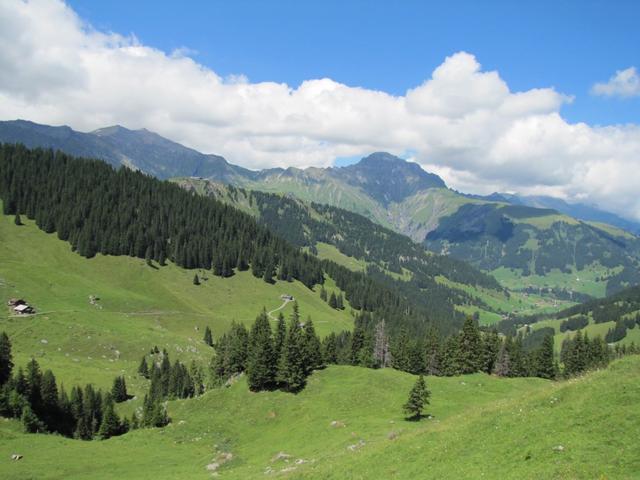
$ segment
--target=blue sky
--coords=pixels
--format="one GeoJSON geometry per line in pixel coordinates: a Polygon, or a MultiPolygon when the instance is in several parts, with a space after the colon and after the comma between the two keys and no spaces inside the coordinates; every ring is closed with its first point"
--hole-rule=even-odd
{"type": "Polygon", "coordinates": [[[107,2],[73,0],[68,2],[80,16],[99,29],[135,35],[142,43],[167,51],[185,47],[198,52],[192,56],[221,75],[244,74],[253,82],[268,81],[285,82],[294,87],[307,79],[327,77],[342,83],[399,94],[422,83],[445,57],[459,51],[467,51],[475,55],[485,70],[497,70],[513,91],[549,86],[575,97],[573,103],[563,106],[562,115],[571,122],[583,121],[592,125],[640,122],[640,98],[622,99],[592,96],[589,92],[594,82],[605,81],[617,71],[640,63],[640,1],[456,1],[438,2],[412,1],[397,2],[343,1],[194,1],[171,2],[111,0],[107,2]]]}

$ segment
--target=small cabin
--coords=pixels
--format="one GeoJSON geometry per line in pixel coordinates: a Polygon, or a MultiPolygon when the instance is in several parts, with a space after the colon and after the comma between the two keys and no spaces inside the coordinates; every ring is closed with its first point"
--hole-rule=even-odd
{"type": "Polygon", "coordinates": [[[293,301],[294,299],[295,298],[291,295],[287,294],[283,294],[282,296],[281,294],[281,299],[287,301],[293,301]]]}
{"type": "Polygon", "coordinates": [[[10,307],[15,307],[21,305],[26,305],[26,302],[22,299],[12,298],[8,300],[7,305],[10,307]]]}
{"type": "Polygon", "coordinates": [[[26,304],[22,304],[15,306],[13,309],[14,312],[18,314],[30,314],[35,313],[35,310],[30,306],[26,304]]]}

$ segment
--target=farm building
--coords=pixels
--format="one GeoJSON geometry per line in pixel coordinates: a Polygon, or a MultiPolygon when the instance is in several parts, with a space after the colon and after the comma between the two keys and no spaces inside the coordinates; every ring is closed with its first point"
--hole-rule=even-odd
{"type": "Polygon", "coordinates": [[[23,304],[18,305],[13,308],[13,311],[18,314],[30,314],[35,313],[35,311],[32,307],[28,305],[23,303],[23,304]]]}
{"type": "Polygon", "coordinates": [[[294,299],[294,297],[292,295],[286,294],[281,295],[281,297],[282,300],[293,301],[294,299]]]}
{"type": "Polygon", "coordinates": [[[15,298],[10,298],[12,299],[8,300],[7,305],[11,307],[15,307],[21,305],[26,305],[26,303],[24,300],[15,298]]]}

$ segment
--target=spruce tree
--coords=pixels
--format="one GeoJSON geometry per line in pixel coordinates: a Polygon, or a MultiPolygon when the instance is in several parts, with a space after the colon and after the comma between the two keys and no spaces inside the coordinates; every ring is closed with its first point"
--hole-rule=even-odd
{"type": "Polygon", "coordinates": [[[147,379],[149,379],[150,375],[148,365],[146,359],[146,357],[142,357],[142,359],[138,368],[138,373],[142,376],[147,379]]]}
{"type": "Polygon", "coordinates": [[[38,418],[35,414],[30,406],[26,405],[22,412],[21,419],[24,429],[26,433],[43,433],[47,430],[44,425],[38,418]]]}
{"type": "Polygon", "coordinates": [[[203,340],[205,344],[211,347],[213,347],[213,339],[211,330],[209,326],[206,326],[204,335],[203,340]]]}
{"type": "Polygon", "coordinates": [[[112,397],[114,402],[119,403],[128,400],[128,395],[126,387],[126,382],[124,376],[119,376],[114,379],[114,381],[111,392],[112,397]]]}
{"type": "Polygon", "coordinates": [[[498,376],[505,377],[511,376],[510,348],[511,337],[507,337],[501,344],[494,365],[493,369],[493,373],[498,376]]]}
{"type": "Polygon", "coordinates": [[[541,378],[550,379],[555,378],[556,371],[555,370],[553,343],[553,335],[546,335],[541,346],[536,353],[535,370],[535,375],[541,378]]]}
{"type": "Polygon", "coordinates": [[[322,287],[321,285],[320,296],[321,300],[325,301],[326,303],[327,299],[327,292],[323,285],[322,287]]]}
{"type": "Polygon", "coordinates": [[[102,411],[103,412],[102,419],[98,432],[98,436],[103,440],[119,434],[121,429],[120,420],[114,409],[114,401],[109,393],[107,393],[104,398],[103,402],[102,411]]]}
{"type": "Polygon", "coordinates": [[[325,364],[338,364],[337,339],[336,334],[333,332],[323,339],[322,346],[323,359],[325,364]]]}
{"type": "Polygon", "coordinates": [[[286,329],[286,325],[284,315],[280,311],[278,318],[276,329],[274,336],[274,357],[277,365],[280,360],[282,354],[283,348],[287,333],[286,329]]]}
{"type": "Polygon", "coordinates": [[[23,224],[21,220],[20,214],[16,212],[14,220],[14,224],[17,226],[22,226],[23,224]]]}
{"type": "Polygon", "coordinates": [[[258,391],[270,388],[274,383],[276,368],[276,360],[274,356],[271,327],[265,309],[256,318],[249,335],[247,366],[247,377],[250,390],[254,391],[258,391]]]}
{"type": "Polygon", "coordinates": [[[193,280],[193,285],[199,286],[200,285],[200,281],[198,276],[199,275],[195,274],[193,280]]]}
{"type": "Polygon", "coordinates": [[[429,404],[430,393],[425,383],[423,375],[420,375],[410,392],[409,397],[403,408],[409,419],[414,419],[418,420],[421,418],[424,406],[429,404]]]}
{"type": "Polygon", "coordinates": [[[340,292],[336,297],[336,309],[341,310],[345,309],[344,308],[344,301],[342,293],[340,292]]]}
{"type": "Polygon", "coordinates": [[[306,375],[310,374],[313,370],[323,368],[324,366],[321,343],[317,335],[316,335],[313,323],[310,316],[304,326],[304,347],[305,365],[306,375]]]}
{"type": "Polygon", "coordinates": [[[278,371],[278,381],[282,384],[284,389],[291,392],[298,392],[304,387],[306,375],[305,368],[304,333],[300,325],[299,317],[295,312],[291,318],[280,361],[278,371]]]}
{"type": "Polygon", "coordinates": [[[335,292],[332,292],[329,298],[329,299],[328,303],[331,308],[336,309],[337,307],[337,298],[335,294],[335,292]]]}
{"type": "Polygon", "coordinates": [[[14,366],[13,361],[11,347],[11,343],[6,333],[2,332],[0,335],[0,386],[4,385],[11,377],[12,371],[14,366]]]}
{"type": "Polygon", "coordinates": [[[458,364],[460,369],[460,373],[465,374],[475,373],[481,369],[483,365],[482,352],[482,343],[480,333],[477,324],[472,317],[467,316],[464,323],[459,337],[458,346],[458,364]]]}

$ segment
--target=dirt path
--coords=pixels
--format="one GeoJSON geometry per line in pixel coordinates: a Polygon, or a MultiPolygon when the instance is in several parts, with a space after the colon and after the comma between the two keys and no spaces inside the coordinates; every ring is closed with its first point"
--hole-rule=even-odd
{"type": "Polygon", "coordinates": [[[286,305],[292,301],[294,300],[285,299],[282,305],[279,307],[273,310],[268,312],[267,314],[270,319],[274,321],[277,321],[277,318],[272,315],[273,313],[281,310],[286,307],[286,305]]]}

